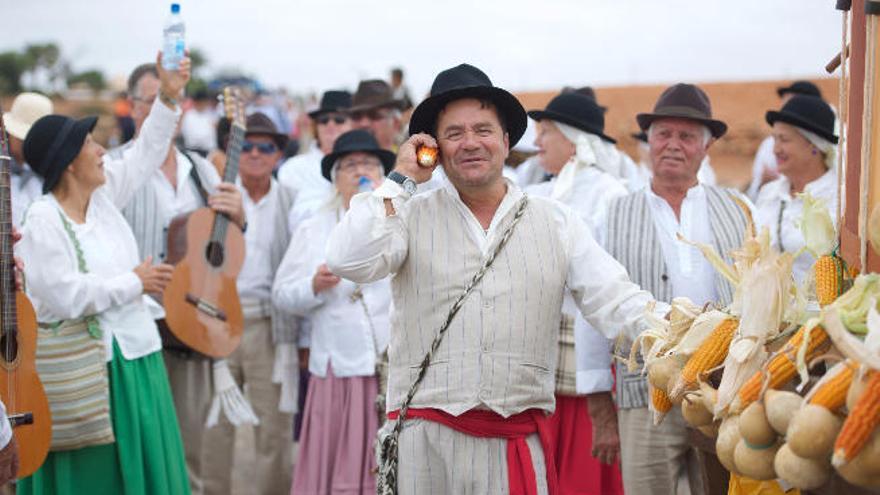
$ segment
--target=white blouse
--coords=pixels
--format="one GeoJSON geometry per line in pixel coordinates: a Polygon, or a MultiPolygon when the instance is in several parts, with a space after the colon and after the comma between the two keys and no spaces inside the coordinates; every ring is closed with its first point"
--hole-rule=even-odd
{"type": "Polygon", "coordinates": [[[32,204],[25,216],[21,240],[16,246],[16,252],[24,261],[27,293],[36,311],[39,323],[52,323],[96,314],[102,330],[108,361],[112,359],[112,342],[115,337],[125,359],[133,360],[161,349],[161,340],[147,305],[148,298],[142,294],[142,283],[133,270],[141,262],[133,233],[120,211],[165,159],[180,115],[179,108],[173,111],[162,104],[155,104],[131,150],[123,159],[117,160],[104,156],[105,184],[92,193],[83,225],[70,220],[51,193],[41,197],[32,204]],[[69,223],[83,253],[87,273],[80,273],[76,249],[66,229],[62,216],[69,223]]]}
{"type": "Polygon", "coordinates": [[[339,208],[327,208],[319,210],[298,227],[278,269],[273,287],[273,302],[279,308],[308,319],[311,327],[309,372],[324,378],[329,364],[337,377],[370,376],[375,372],[376,354],[387,347],[390,335],[389,311],[391,302],[390,279],[386,277],[374,282],[361,285],[366,311],[360,300],[351,300],[358,285],[344,278],[335,286],[315,295],[312,289],[312,279],[318,267],[326,261],[325,249],[332,230],[344,214],[339,208]]]}
{"type": "MultiPolygon", "coordinates": [[[[803,211],[803,199],[791,196],[791,184],[784,175],[773,181],[768,183],[760,189],[756,206],[756,222],[759,227],[767,227],[770,231],[773,247],[786,252],[794,252],[805,246],[805,242],[799,224],[803,211]]],[[[823,200],[836,227],[837,220],[838,186],[836,172],[828,171],[822,176],[806,185],[804,190],[814,197],[823,200]]],[[[805,251],[794,262],[793,271],[795,280],[799,285],[803,283],[815,260],[814,256],[805,251]]]]}

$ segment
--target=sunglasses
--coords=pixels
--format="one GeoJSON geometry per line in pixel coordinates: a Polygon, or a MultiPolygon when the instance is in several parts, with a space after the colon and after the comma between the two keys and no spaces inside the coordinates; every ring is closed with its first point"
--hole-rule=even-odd
{"type": "Polygon", "coordinates": [[[242,145],[242,152],[247,153],[251,152],[255,147],[259,153],[266,154],[272,154],[278,150],[277,146],[273,143],[255,143],[248,141],[244,141],[242,145]]]}
{"type": "Polygon", "coordinates": [[[336,125],[341,125],[348,121],[348,117],[341,115],[320,115],[315,121],[320,125],[326,125],[333,121],[336,125]]]}

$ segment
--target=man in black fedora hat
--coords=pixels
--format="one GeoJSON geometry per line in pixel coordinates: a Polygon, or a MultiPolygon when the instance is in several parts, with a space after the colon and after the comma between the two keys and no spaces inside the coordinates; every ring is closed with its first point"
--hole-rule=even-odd
{"type": "Polygon", "coordinates": [[[346,90],[328,90],[323,93],[318,108],[308,113],[316,143],[306,152],[286,160],[278,170],[278,181],[296,197],[293,218],[301,219],[309,215],[322,205],[332,194],[332,188],[321,175],[321,159],[332,151],[335,142],[339,136],[352,129],[352,122],[349,111],[352,103],[352,95],[346,90]]]}
{"type": "Polygon", "coordinates": [[[394,91],[386,81],[378,79],[362,80],[353,96],[350,112],[353,122],[354,128],[365,129],[372,133],[382,148],[391,151],[396,151],[398,143],[397,139],[401,130],[401,113],[404,103],[394,97],[394,91]]]}
{"type": "MultiPolygon", "coordinates": [[[[752,201],[756,201],[760,190],[764,184],[779,178],[778,165],[773,151],[774,141],[772,135],[768,135],[760,144],[755,154],[753,162],[751,181],[747,190],[747,195],[752,201]]],[[[784,106],[792,97],[799,95],[816,97],[822,99],[821,90],[812,82],[805,80],[798,80],[787,86],[778,87],[776,91],[780,99],[780,107],[784,106]]]]}
{"type": "MultiPolygon", "coordinates": [[[[687,297],[698,306],[708,303],[730,304],[734,288],[718,274],[695,247],[677,240],[679,234],[690,240],[712,246],[729,261],[729,252],[741,245],[749,216],[749,207],[738,193],[702,183],[698,179],[698,171],[710,145],[727,131],[727,124],[713,117],[709,98],[701,88],[690,84],[676,84],[666,89],[658,99],[653,111],[636,115],[638,125],[647,136],[653,176],[648,187],[615,200],[609,208],[605,237],[605,249],[626,267],[635,282],[653,294],[658,301],[670,302],[676,297],[687,297]]],[[[621,438],[621,464],[625,494],[686,493],[701,494],[700,473],[693,450],[688,442],[686,426],[678,408],[670,410],[659,425],[654,426],[654,412],[649,409],[648,385],[640,370],[633,373],[618,364],[616,378],[619,429],[621,438]]]]}
{"type": "Polygon", "coordinates": [[[559,493],[547,414],[554,410],[554,372],[563,293],[568,290],[586,319],[612,336],[623,329],[631,335],[637,334],[649,295],[630,282],[623,268],[598,246],[585,223],[563,204],[548,198],[529,198],[501,173],[505,159],[526,128],[526,112],[513,94],[493,85],[487,75],[473,65],[461,64],[437,75],[429,96],[414,109],[409,127],[410,137],[400,148],[394,170],[375,192],[354,197],[350,209],[331,235],[326,260],[331,272],[362,284],[392,274],[393,312],[389,351],[388,422],[379,434],[386,455],[380,469],[380,494],[395,485],[400,493],[559,493]],[[439,161],[449,182],[443,187],[415,195],[417,183],[428,182],[434,168],[418,165],[415,150],[420,146],[439,147],[439,161]],[[406,405],[405,419],[396,419],[406,405]]]}

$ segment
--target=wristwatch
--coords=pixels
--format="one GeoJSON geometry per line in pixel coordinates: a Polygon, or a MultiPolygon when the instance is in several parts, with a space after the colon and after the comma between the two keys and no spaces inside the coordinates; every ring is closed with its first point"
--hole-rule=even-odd
{"type": "Polygon", "coordinates": [[[391,171],[387,176],[387,178],[397,183],[403,187],[404,191],[411,195],[415,194],[417,189],[417,185],[415,181],[409,177],[406,176],[395,171],[391,171]]]}

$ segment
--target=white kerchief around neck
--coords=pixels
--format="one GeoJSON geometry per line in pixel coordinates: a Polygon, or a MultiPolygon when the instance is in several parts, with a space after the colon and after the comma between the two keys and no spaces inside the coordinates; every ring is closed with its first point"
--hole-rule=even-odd
{"type": "Polygon", "coordinates": [[[500,222],[510,211],[524,194],[510,179],[504,178],[507,188],[507,192],[498,207],[488,229],[484,230],[482,226],[473,213],[463,202],[458,191],[450,181],[446,180],[443,187],[445,193],[449,195],[458,209],[462,219],[466,222],[470,235],[480,248],[481,252],[485,255],[490,247],[494,243],[496,236],[501,235],[498,228],[500,222]]]}
{"type": "Polygon", "coordinates": [[[713,268],[697,249],[677,239],[677,232],[688,240],[712,245],[712,233],[709,220],[708,201],[704,185],[698,184],[689,189],[681,205],[680,215],[678,219],[669,203],[654,192],[650,186],[644,189],[651,207],[651,211],[667,270],[667,274],[672,284],[672,292],[675,297],[682,296],[689,297],[694,303],[699,304],[716,300],[715,274],[713,268]]]}

